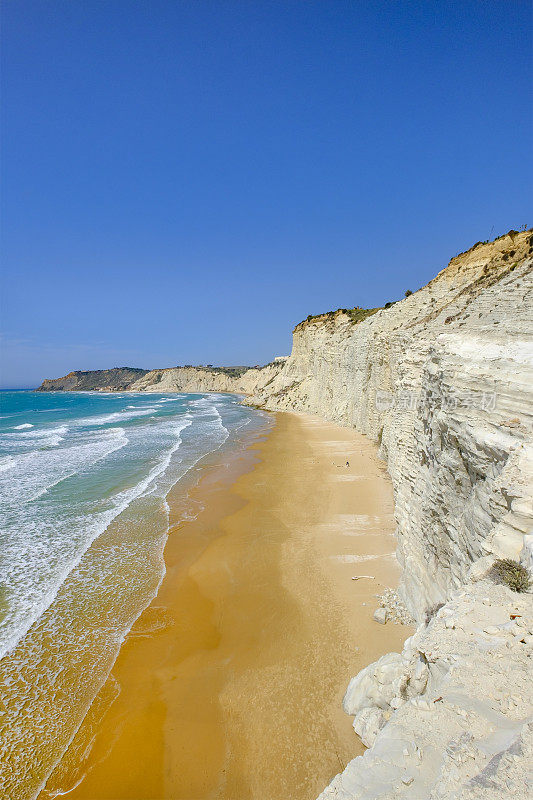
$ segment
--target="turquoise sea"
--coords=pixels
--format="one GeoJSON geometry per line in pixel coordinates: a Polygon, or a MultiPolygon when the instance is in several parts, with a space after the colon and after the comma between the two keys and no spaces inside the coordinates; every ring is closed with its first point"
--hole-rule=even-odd
{"type": "MultiPolygon", "coordinates": [[[[167,493],[177,482],[191,480],[191,475],[213,451],[243,447],[268,424],[264,415],[241,405],[237,396],[219,394],[44,393],[0,392],[0,676],[3,713],[0,723],[0,770],[8,796],[17,787],[17,797],[33,797],[65,750],[109,671],[125,636],[135,619],[155,596],[164,573],[163,551],[168,532],[167,493]]],[[[183,514],[195,514],[185,502],[183,514]]]]}

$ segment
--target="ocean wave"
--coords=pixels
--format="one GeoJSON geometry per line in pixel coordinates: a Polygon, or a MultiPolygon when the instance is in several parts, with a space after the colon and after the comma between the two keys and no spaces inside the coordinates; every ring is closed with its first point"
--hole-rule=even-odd
{"type": "MultiPolygon", "coordinates": [[[[0,625],[0,657],[14,647],[50,605],[68,576],[78,565],[89,547],[135,499],[152,495],[165,500],[170,488],[205,456],[223,446],[232,431],[246,424],[231,411],[227,419],[227,427],[219,410],[210,398],[198,398],[190,410],[176,416],[159,416],[154,424],[83,431],[84,426],[107,424],[149,415],[155,411],[154,407],[125,410],[70,421],[68,440],[55,450],[36,449],[0,463],[0,497],[5,501],[9,518],[2,547],[4,559],[0,581],[6,588],[8,613],[0,625]],[[108,457],[102,471],[95,463],[108,457]],[[138,476],[145,464],[147,469],[144,476],[138,476]]],[[[20,432],[19,438],[29,434],[57,432],[58,428],[42,431],[20,432]]],[[[180,399],[169,396],[168,402],[180,399]]]]}
{"type": "Polygon", "coordinates": [[[73,443],[56,450],[36,449],[8,456],[11,460],[5,470],[10,469],[9,475],[4,478],[0,475],[0,506],[4,511],[11,503],[18,506],[32,501],[43,495],[49,489],[105,457],[125,445],[128,441],[122,428],[107,431],[99,433],[96,438],[73,443]]]}
{"type": "Polygon", "coordinates": [[[9,455],[0,458],[0,472],[3,472],[13,467],[15,463],[15,458],[9,455]]]}
{"type": "Polygon", "coordinates": [[[16,426],[14,426],[14,430],[20,430],[34,427],[34,425],[30,423],[24,423],[16,426]]]}
{"type": "MultiPolygon", "coordinates": [[[[3,544],[4,562],[0,577],[0,581],[5,587],[12,586],[16,592],[16,597],[11,596],[11,603],[5,618],[0,624],[0,659],[12,649],[50,605],[69,574],[80,562],[84,554],[93,542],[106,530],[110,523],[136,499],[152,489],[152,485],[167,468],[174,454],[181,444],[181,432],[192,423],[192,419],[184,415],[171,429],[175,439],[158,463],[134,486],[101,500],[110,506],[91,515],[83,514],[68,520],[70,538],[55,543],[60,549],[55,556],[50,554],[50,548],[57,531],[57,519],[43,519],[40,514],[26,519],[24,526],[14,530],[14,537],[3,544]],[[47,557],[56,568],[56,575],[48,590],[39,598],[37,587],[41,581],[41,573],[47,557]],[[31,569],[32,565],[37,569],[37,573],[31,569]],[[21,533],[25,541],[20,541],[21,533]]],[[[42,464],[33,462],[34,470],[29,469],[29,458],[24,464],[22,456],[18,464],[21,481],[18,486],[18,497],[12,497],[14,507],[19,508],[24,494],[26,504],[38,498],[33,479],[31,487],[23,479],[43,475],[42,464]],[[34,496],[27,496],[30,487],[34,496]]],[[[47,486],[41,486],[40,497],[53,486],[50,477],[53,471],[49,463],[45,471],[48,481],[47,486]]],[[[57,485],[70,476],[65,472],[57,477],[53,485],[57,485]]],[[[129,440],[125,437],[124,443],[116,441],[112,445],[115,450],[123,446],[129,440]]],[[[112,429],[117,437],[124,434],[123,428],[112,429]]],[[[0,496],[7,496],[1,484],[2,477],[0,473],[0,496]]],[[[12,490],[16,483],[10,473],[9,486],[12,490]]],[[[87,442],[79,447],[92,446],[94,455],[95,442],[87,442]]],[[[99,459],[93,459],[92,463],[110,454],[111,450],[106,453],[100,453],[99,459]]],[[[65,465],[64,456],[55,463],[65,465]]],[[[65,453],[70,448],[63,448],[56,456],[65,453]]]]}
{"type": "Polygon", "coordinates": [[[215,407],[210,399],[206,397],[202,397],[200,398],[196,398],[188,401],[187,405],[196,408],[204,408],[208,407],[215,408],[215,407]]]}
{"type": "Polygon", "coordinates": [[[144,408],[135,407],[136,411],[128,411],[126,410],[112,413],[79,419],[76,423],[79,426],[89,426],[109,424],[109,423],[126,421],[134,418],[151,414],[152,414],[158,410],[154,407],[144,408]]]}
{"type": "Polygon", "coordinates": [[[55,428],[25,430],[21,431],[11,432],[4,433],[1,443],[11,449],[14,447],[18,449],[39,448],[39,449],[57,447],[64,439],[68,431],[68,426],[63,425],[55,428]]]}
{"type": "Polygon", "coordinates": [[[184,417],[180,422],[181,423],[175,426],[174,433],[177,437],[174,445],[170,448],[162,461],[155,467],[151,471],[145,480],[146,485],[142,490],[141,494],[145,494],[147,490],[151,485],[168,467],[172,459],[173,454],[178,450],[182,443],[181,432],[191,425],[193,420],[189,417],[188,418],[184,417]]]}
{"type": "Polygon", "coordinates": [[[163,475],[163,479],[155,486],[148,489],[144,494],[162,493],[164,499],[172,487],[203,458],[208,454],[221,448],[229,436],[229,431],[222,423],[220,415],[213,409],[216,413],[215,418],[203,420],[204,414],[193,414],[192,418],[195,424],[194,431],[194,438],[189,443],[189,447],[194,447],[194,456],[189,452],[188,457],[181,463],[180,467],[176,469],[168,476],[168,480],[164,480],[166,473],[163,475]]]}
{"type": "Polygon", "coordinates": [[[68,426],[62,425],[56,428],[35,429],[35,430],[13,433],[10,432],[5,434],[6,436],[20,439],[25,441],[27,440],[45,438],[51,436],[58,436],[56,435],[64,436],[68,430],[68,426]]]}

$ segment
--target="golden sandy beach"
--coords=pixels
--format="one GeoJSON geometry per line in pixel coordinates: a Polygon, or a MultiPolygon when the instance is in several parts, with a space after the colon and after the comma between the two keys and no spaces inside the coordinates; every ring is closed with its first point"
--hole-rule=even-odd
{"type": "MultiPolygon", "coordinates": [[[[40,796],[47,799],[60,791],[73,800],[142,800],[166,798],[178,800],[312,800],[347,762],[363,749],[340,705],[350,677],[383,653],[400,648],[410,630],[390,623],[383,627],[372,620],[377,591],[397,583],[392,490],[375,446],[362,436],[313,417],[278,413],[273,428],[264,440],[224,464],[220,453],[211,459],[191,497],[203,507],[195,520],[175,522],[165,550],[166,576],[152,605],[142,614],[122,648],[111,674],[72,747],[40,796]],[[356,575],[375,576],[354,581],[356,575]]],[[[177,487],[169,498],[175,520],[181,519],[183,487],[177,487]]]]}

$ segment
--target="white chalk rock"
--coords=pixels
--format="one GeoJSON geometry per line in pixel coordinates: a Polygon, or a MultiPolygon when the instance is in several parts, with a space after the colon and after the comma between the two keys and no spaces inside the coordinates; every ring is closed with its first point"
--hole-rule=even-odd
{"type": "Polygon", "coordinates": [[[472,582],[476,582],[485,578],[490,570],[495,560],[494,556],[489,555],[480,558],[475,561],[470,568],[467,574],[467,578],[472,582]]]}
{"type": "Polygon", "coordinates": [[[500,633],[501,632],[499,628],[495,626],[487,626],[483,629],[486,634],[491,635],[496,635],[500,633]]]}
{"type": "Polygon", "coordinates": [[[388,708],[393,697],[397,695],[393,683],[397,678],[405,674],[406,670],[401,654],[391,653],[384,656],[364,669],[354,678],[350,682],[343,701],[343,706],[346,713],[353,715],[359,713],[362,709],[376,707],[384,710],[388,708]]]}
{"type": "Polygon", "coordinates": [[[387,722],[387,718],[382,710],[378,708],[366,708],[359,712],[356,716],[353,723],[353,727],[355,731],[360,737],[365,746],[370,747],[373,745],[379,732],[387,722]]]}
{"type": "Polygon", "coordinates": [[[378,607],[375,611],[373,615],[374,620],[381,624],[385,624],[388,618],[388,614],[387,609],[382,607],[378,607]]]}

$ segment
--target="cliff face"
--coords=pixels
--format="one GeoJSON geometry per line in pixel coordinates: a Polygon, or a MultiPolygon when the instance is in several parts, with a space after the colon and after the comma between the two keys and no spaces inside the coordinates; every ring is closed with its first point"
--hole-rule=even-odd
{"type": "Polygon", "coordinates": [[[219,368],[197,367],[178,367],[146,371],[141,369],[125,368],[83,372],[72,372],[60,379],[45,379],[37,391],[134,391],[159,392],[224,392],[250,394],[263,388],[282,368],[282,361],[259,368],[219,368]]]}
{"type": "Polygon", "coordinates": [[[533,756],[533,692],[530,675],[533,652],[533,605],[531,593],[520,595],[485,578],[494,557],[506,556],[533,567],[533,236],[530,232],[508,234],[492,243],[481,244],[455,258],[432,282],[405,300],[355,323],[352,315],[342,311],[309,319],[295,328],[292,355],[270,383],[257,390],[250,402],[267,408],[308,411],[360,430],[379,442],[394,486],[399,558],[404,570],[399,592],[420,624],[415,635],[407,640],[403,652],[386,655],[351,681],[344,702],[346,712],[354,716],[354,728],[370,749],[347,765],[325,790],[320,800],[371,800],[395,798],[434,800],[491,800],[511,795],[525,800],[533,789],[526,772],[533,756]]]}
{"type": "Polygon", "coordinates": [[[442,601],[465,580],[471,562],[490,553],[516,558],[520,555],[533,519],[531,503],[533,409],[531,404],[533,380],[533,325],[532,236],[530,232],[506,235],[492,243],[479,245],[454,259],[435,279],[410,297],[355,324],[345,312],[313,318],[295,327],[292,354],[269,385],[257,389],[251,402],[268,408],[309,411],[358,429],[380,443],[395,489],[399,558],[405,569],[401,592],[410,609],[420,621],[428,608],[442,601]]]}
{"type": "Polygon", "coordinates": [[[131,391],[164,392],[223,392],[249,394],[257,390],[261,390],[282,368],[282,364],[274,363],[261,368],[237,369],[238,370],[216,368],[198,367],[180,367],[152,370],[144,375],[129,387],[131,391]]]}
{"type": "Polygon", "coordinates": [[[105,370],[87,371],[76,371],[57,379],[45,379],[37,391],[120,391],[127,389],[132,383],[146,374],[146,370],[133,368],[122,367],[105,370]]]}

